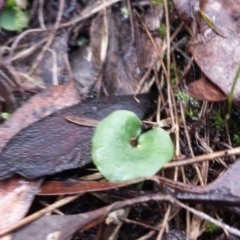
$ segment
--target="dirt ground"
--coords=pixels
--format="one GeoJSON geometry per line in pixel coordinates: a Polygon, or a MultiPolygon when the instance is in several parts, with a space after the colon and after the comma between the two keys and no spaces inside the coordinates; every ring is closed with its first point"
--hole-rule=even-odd
{"type": "Polygon", "coordinates": [[[240,58],[240,2],[219,0],[210,1],[126,0],[76,0],[66,1],[22,0],[12,5],[0,0],[0,201],[0,237],[11,239],[95,239],[103,240],[186,239],[240,239],[239,209],[240,201],[239,171],[240,135],[239,92],[240,58]],[[96,168],[91,159],[91,140],[98,123],[111,112],[122,109],[132,111],[143,121],[142,132],[159,127],[167,131],[174,145],[174,157],[153,176],[118,182],[108,182],[96,168]],[[18,27],[14,30],[5,29],[6,11],[15,12],[10,17],[18,27]],[[22,24],[21,13],[27,11],[26,26],[22,24]]]}

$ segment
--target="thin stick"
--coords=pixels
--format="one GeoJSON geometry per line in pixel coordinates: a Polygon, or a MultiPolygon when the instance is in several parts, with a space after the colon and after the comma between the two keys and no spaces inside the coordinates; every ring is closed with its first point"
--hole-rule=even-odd
{"type": "Polygon", "coordinates": [[[164,217],[163,222],[161,226],[162,226],[160,231],[159,232],[158,236],[157,236],[156,240],[161,240],[165,229],[166,229],[168,220],[169,220],[169,216],[171,211],[171,206],[172,205],[168,204],[168,207],[164,217]]]}
{"type": "Polygon", "coordinates": [[[129,12],[129,16],[131,29],[131,34],[132,44],[136,43],[135,42],[135,34],[134,27],[133,18],[131,5],[130,0],[127,0],[127,4],[129,12]]]}
{"type": "Polygon", "coordinates": [[[47,42],[38,56],[34,63],[27,74],[32,75],[35,70],[39,64],[42,58],[47,50],[51,45],[53,41],[58,28],[60,25],[61,20],[63,13],[64,8],[65,0],[60,0],[59,10],[58,13],[56,21],[54,26],[54,30],[53,31],[49,37],[47,42]]]}
{"type": "Polygon", "coordinates": [[[32,46],[27,48],[28,49],[25,49],[16,55],[12,58],[11,57],[10,62],[19,61],[22,59],[23,59],[33,54],[33,52],[37,50],[37,49],[41,47],[41,45],[45,43],[47,40],[47,38],[45,38],[41,40],[37,43],[32,46]]]}
{"type": "Polygon", "coordinates": [[[187,165],[204,161],[208,161],[213,160],[217,158],[226,157],[234,155],[236,155],[240,154],[240,147],[236,147],[238,148],[229,149],[217,152],[212,153],[210,154],[198,156],[184,160],[180,161],[172,162],[167,164],[162,168],[165,169],[182,166],[187,165]]]}
{"type": "Polygon", "coordinates": [[[68,27],[80,22],[81,21],[92,16],[93,15],[103,10],[103,9],[108,7],[118,2],[123,1],[121,0],[109,0],[108,2],[107,0],[105,4],[100,4],[95,7],[94,7],[89,11],[82,13],[84,14],[80,16],[75,18],[72,20],[66,23],[62,24],[61,24],[60,28],[68,27]]]}
{"type": "Polygon", "coordinates": [[[41,29],[46,29],[44,22],[43,11],[44,0],[39,0],[38,16],[38,17],[41,29]]]}
{"type": "Polygon", "coordinates": [[[58,78],[57,63],[57,56],[56,52],[49,48],[49,49],[46,50],[49,51],[52,55],[52,64],[53,62],[52,69],[52,85],[54,86],[59,85],[58,82],[58,78]]]}
{"type": "Polygon", "coordinates": [[[222,229],[226,230],[231,233],[237,236],[240,236],[240,231],[237,229],[233,228],[226,224],[219,221],[204,213],[196,210],[184,204],[177,200],[173,201],[179,206],[196,215],[203,219],[208,221],[216,225],[217,226],[221,227],[222,229]]]}
{"type": "Polygon", "coordinates": [[[49,29],[43,30],[45,29],[36,28],[38,29],[30,29],[23,32],[16,38],[12,44],[10,49],[8,58],[8,62],[11,63],[14,53],[15,50],[21,40],[26,36],[31,33],[39,33],[44,32],[53,31],[53,29],[49,29]]]}
{"type": "Polygon", "coordinates": [[[168,79],[168,73],[166,68],[163,62],[161,54],[159,51],[159,50],[156,45],[150,33],[145,24],[142,20],[138,12],[136,11],[135,10],[136,14],[136,15],[139,19],[144,28],[144,29],[146,32],[148,36],[151,41],[151,43],[152,43],[155,50],[157,54],[161,65],[166,78],[168,79]]]}
{"type": "Polygon", "coordinates": [[[149,232],[143,236],[135,240],[147,240],[151,238],[149,237],[151,237],[157,232],[153,230],[149,232]]]}
{"type": "Polygon", "coordinates": [[[170,96],[174,95],[172,93],[170,77],[170,72],[171,56],[170,33],[170,25],[169,18],[168,1],[166,0],[164,0],[164,5],[166,18],[166,32],[167,50],[167,73],[166,77],[167,81],[167,91],[169,107],[170,114],[172,121],[172,127],[175,127],[174,115],[173,111],[172,102],[172,97],[170,96]]]}
{"type": "Polygon", "coordinates": [[[108,23],[106,7],[106,0],[102,0],[102,3],[104,7],[103,10],[103,27],[102,31],[101,48],[100,55],[101,63],[103,64],[105,61],[107,53],[108,43],[108,23]]]}
{"type": "Polygon", "coordinates": [[[230,93],[229,94],[227,101],[228,105],[228,111],[226,117],[227,120],[229,120],[231,116],[232,110],[232,105],[233,95],[235,88],[237,82],[240,75],[240,67],[238,67],[237,71],[232,84],[230,93]]]}

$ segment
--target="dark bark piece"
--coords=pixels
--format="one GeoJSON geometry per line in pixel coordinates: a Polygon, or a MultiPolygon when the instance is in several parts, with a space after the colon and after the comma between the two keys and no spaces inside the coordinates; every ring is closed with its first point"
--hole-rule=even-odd
{"type": "Polygon", "coordinates": [[[123,109],[135,112],[139,118],[143,118],[147,112],[156,107],[151,100],[153,98],[149,95],[139,96],[140,103],[136,102],[132,96],[111,97],[92,100],[86,103],[79,104],[65,109],[51,115],[32,125],[21,132],[12,139],[8,143],[0,156],[0,180],[9,177],[17,173],[28,178],[36,178],[41,176],[53,174],[67,169],[71,169],[81,167],[91,162],[90,149],[92,135],[94,131],[93,127],[80,126],[66,120],[65,117],[70,115],[84,117],[97,120],[101,120],[110,113],[114,111],[123,109]]]}
{"type": "Polygon", "coordinates": [[[80,95],[83,96],[87,96],[89,93],[89,91],[96,81],[99,74],[99,70],[98,66],[93,62],[95,61],[89,61],[88,58],[89,52],[89,48],[88,46],[84,46],[75,51],[71,52],[69,58],[71,66],[72,73],[75,80],[77,89],[80,95]]]}

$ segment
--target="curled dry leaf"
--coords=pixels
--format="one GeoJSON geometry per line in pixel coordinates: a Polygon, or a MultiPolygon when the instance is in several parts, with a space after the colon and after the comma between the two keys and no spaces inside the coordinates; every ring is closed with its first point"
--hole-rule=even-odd
{"type": "MultiPolygon", "coordinates": [[[[227,96],[230,92],[231,88],[240,63],[240,2],[235,0],[205,0],[207,1],[197,0],[191,1],[185,0],[181,1],[173,0],[177,11],[183,20],[188,26],[197,25],[198,32],[194,33],[195,36],[189,45],[189,50],[192,54],[196,62],[207,77],[211,81],[223,91],[227,96]]],[[[240,102],[240,82],[238,78],[233,95],[233,100],[236,102],[240,102]]]]}
{"type": "Polygon", "coordinates": [[[160,177],[158,177],[162,183],[171,187],[176,190],[175,195],[178,199],[186,202],[203,203],[208,203],[217,205],[230,206],[240,206],[240,188],[239,181],[240,163],[240,159],[237,159],[224,173],[211,183],[203,187],[199,186],[196,186],[188,184],[178,183],[172,180],[160,177]]]}
{"type": "Polygon", "coordinates": [[[42,180],[36,180],[26,181],[24,178],[18,177],[13,178],[6,180],[0,181],[0,207],[1,205],[0,212],[0,232],[8,228],[12,225],[16,223],[22,218],[23,218],[29,209],[34,198],[37,193],[38,193],[42,180]]]}
{"type": "Polygon", "coordinates": [[[190,96],[200,100],[203,100],[212,102],[216,102],[226,100],[227,98],[226,94],[225,94],[215,85],[205,78],[202,78],[189,84],[187,89],[186,90],[186,91],[190,96]]]}
{"type": "Polygon", "coordinates": [[[136,102],[132,96],[125,96],[96,99],[85,103],[76,105],[62,110],[47,117],[23,130],[7,143],[0,156],[0,179],[10,177],[17,173],[28,178],[36,178],[45,175],[53,174],[68,169],[78,168],[91,162],[90,152],[91,140],[94,128],[78,125],[70,122],[65,119],[66,116],[77,116],[89,118],[96,120],[100,120],[113,111],[123,109],[135,112],[139,118],[143,118],[149,111],[155,107],[151,99],[154,99],[149,95],[139,96],[140,103],[136,102]]]}

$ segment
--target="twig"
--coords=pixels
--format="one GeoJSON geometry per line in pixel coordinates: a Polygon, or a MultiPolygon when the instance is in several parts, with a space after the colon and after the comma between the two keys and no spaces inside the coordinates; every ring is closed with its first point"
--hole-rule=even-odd
{"type": "Polygon", "coordinates": [[[66,23],[61,24],[60,28],[63,28],[68,27],[77,23],[78,23],[83,20],[90,17],[95,14],[103,10],[103,9],[108,7],[118,2],[123,1],[121,0],[109,0],[104,4],[102,4],[102,2],[98,5],[90,9],[89,11],[83,12],[81,16],[77,17],[70,21],[66,23]]]}
{"type": "Polygon", "coordinates": [[[29,56],[35,51],[43,44],[48,40],[45,38],[41,40],[37,43],[30,47],[29,47],[22,51],[18,54],[17,55],[12,57],[9,61],[12,62],[20,60],[29,56]]]}
{"type": "Polygon", "coordinates": [[[164,4],[166,19],[166,32],[167,50],[167,72],[166,76],[167,82],[167,87],[168,99],[170,115],[172,120],[172,127],[175,127],[174,115],[172,105],[172,92],[170,78],[170,72],[171,54],[170,36],[170,25],[169,18],[168,1],[166,0],[164,0],[164,4]]]}
{"type": "Polygon", "coordinates": [[[38,33],[50,31],[52,31],[55,29],[48,29],[44,30],[44,29],[37,28],[35,29],[30,29],[23,32],[15,39],[11,46],[8,58],[8,62],[11,63],[14,53],[15,50],[20,41],[26,36],[31,33],[38,33]]]}
{"type": "Polygon", "coordinates": [[[204,161],[208,161],[213,160],[217,158],[226,157],[234,155],[236,155],[240,154],[240,147],[236,147],[238,148],[229,149],[217,152],[215,152],[210,154],[198,156],[184,160],[169,163],[165,165],[164,165],[163,169],[165,169],[182,166],[187,165],[204,161]]]}
{"type": "Polygon", "coordinates": [[[149,31],[144,23],[141,18],[138,12],[136,11],[135,10],[137,17],[138,17],[146,32],[153,45],[155,50],[157,54],[161,65],[166,78],[168,79],[168,73],[166,68],[162,60],[162,57],[152,37],[149,31]]]}
{"type": "Polygon", "coordinates": [[[168,222],[171,209],[171,205],[169,204],[163,220],[162,227],[156,239],[157,240],[161,240],[165,229],[166,229],[167,223],[168,222]]]}
{"type": "Polygon", "coordinates": [[[179,206],[196,215],[203,219],[208,221],[216,225],[217,226],[221,227],[222,229],[226,230],[231,233],[237,236],[240,236],[240,231],[237,229],[233,228],[226,224],[219,221],[204,213],[196,210],[186,205],[175,199],[175,201],[174,202],[179,206]]]}
{"type": "Polygon", "coordinates": [[[153,230],[149,232],[143,236],[135,240],[147,240],[153,236],[153,235],[157,232],[153,230]]]}
{"type": "Polygon", "coordinates": [[[60,0],[59,10],[58,13],[55,25],[54,24],[54,29],[52,33],[50,35],[47,42],[38,56],[34,63],[27,74],[32,75],[35,70],[40,62],[45,53],[52,43],[53,41],[58,28],[60,25],[61,20],[63,13],[65,0],[60,0]]]}
{"type": "Polygon", "coordinates": [[[130,0],[127,0],[127,4],[129,13],[130,24],[131,26],[131,34],[132,44],[136,43],[135,42],[135,34],[134,27],[133,18],[131,5],[130,0]]]}
{"type": "Polygon", "coordinates": [[[141,226],[145,228],[150,229],[157,231],[158,231],[162,230],[158,227],[153,226],[146,224],[136,221],[128,219],[124,217],[120,217],[119,220],[125,223],[129,224],[133,224],[141,226]]]}
{"type": "Polygon", "coordinates": [[[107,53],[108,43],[108,22],[107,17],[106,4],[106,0],[102,0],[102,3],[104,7],[103,10],[103,28],[102,32],[101,47],[100,55],[101,63],[103,64],[105,61],[107,53]]]}
{"type": "Polygon", "coordinates": [[[56,86],[57,84],[58,86],[58,80],[57,65],[57,56],[56,52],[49,48],[49,49],[46,50],[49,51],[52,55],[52,63],[53,61],[52,68],[52,85],[56,86]]]}
{"type": "Polygon", "coordinates": [[[39,1],[38,16],[41,29],[46,29],[44,22],[43,11],[44,0],[39,0],[39,1]]]}

